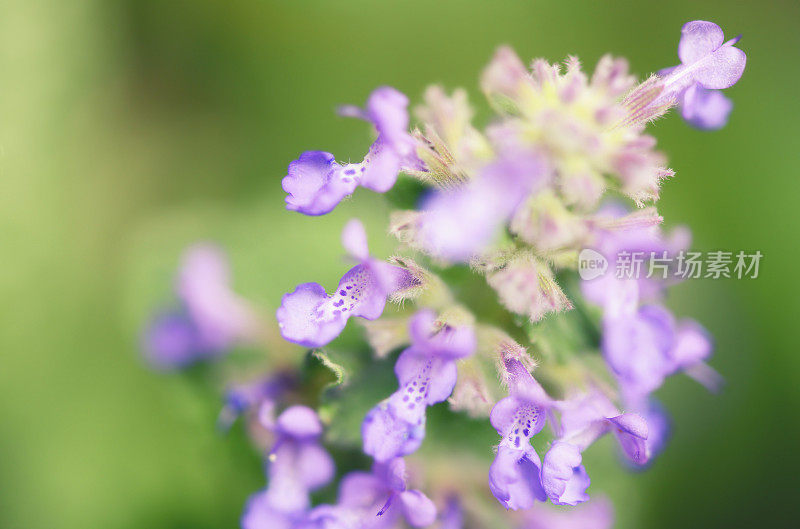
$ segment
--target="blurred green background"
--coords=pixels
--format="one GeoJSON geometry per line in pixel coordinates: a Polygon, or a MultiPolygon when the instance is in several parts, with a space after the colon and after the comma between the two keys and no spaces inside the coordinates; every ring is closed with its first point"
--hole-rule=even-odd
{"type": "Polygon", "coordinates": [[[614,499],[622,528],[727,527],[797,527],[798,420],[800,361],[796,321],[800,311],[798,261],[800,117],[800,5],[796,1],[744,2],[719,1],[639,2],[504,0],[307,1],[1,0],[0,13],[0,528],[235,528],[245,497],[264,483],[259,460],[240,429],[223,438],[212,429],[219,402],[184,377],[150,372],[136,351],[139,329],[151,309],[170,298],[169,285],[181,248],[198,238],[219,240],[232,253],[237,289],[270,311],[296,283],[312,280],[334,285],[342,270],[338,233],[345,220],[357,214],[372,224],[371,241],[384,256],[391,247],[379,235],[387,210],[380,197],[364,190],[329,216],[313,219],[283,211],[280,181],[287,164],[305,149],[327,149],[341,159],[361,157],[370,139],[364,125],[334,116],[335,104],[360,102],[378,84],[391,84],[417,101],[427,83],[466,87],[479,105],[478,75],[498,44],[512,44],[523,58],[580,56],[588,70],[605,51],[627,57],[640,76],[675,63],[680,25],[691,19],[714,20],[732,37],[739,32],[749,61],[743,80],[727,93],[736,103],[729,127],[713,134],[694,131],[673,115],[651,127],[678,176],[666,184],[658,207],[669,224],[689,223],[698,249],[759,250],[765,255],[757,280],[694,281],[676,288],[671,304],[680,315],[692,315],[708,326],[718,341],[713,365],[728,379],[724,393],[714,395],[678,376],[659,393],[676,422],[671,446],[648,472],[632,475],[597,460],[592,491],[606,489],[614,499]]]}

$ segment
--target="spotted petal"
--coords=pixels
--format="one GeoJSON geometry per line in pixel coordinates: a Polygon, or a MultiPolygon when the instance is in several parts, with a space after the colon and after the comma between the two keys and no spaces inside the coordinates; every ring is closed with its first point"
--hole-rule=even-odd
{"type": "Polygon", "coordinates": [[[451,360],[438,357],[416,347],[412,347],[404,351],[400,356],[395,366],[395,370],[400,386],[400,390],[403,394],[402,400],[410,409],[417,405],[422,407],[443,401],[449,397],[456,383],[457,373],[456,364],[451,360]]]}
{"type": "Polygon", "coordinates": [[[418,449],[425,436],[425,412],[419,414],[416,422],[410,422],[398,416],[394,406],[390,406],[388,402],[384,402],[372,409],[366,416],[362,425],[363,451],[378,461],[387,461],[391,459],[412,453],[418,449]]]}

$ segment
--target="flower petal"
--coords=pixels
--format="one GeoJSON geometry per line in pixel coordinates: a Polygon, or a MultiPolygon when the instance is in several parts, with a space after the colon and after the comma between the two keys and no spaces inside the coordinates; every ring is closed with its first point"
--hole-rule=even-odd
{"type": "Polygon", "coordinates": [[[682,35],[678,47],[678,55],[681,61],[685,64],[689,64],[697,61],[703,58],[717,49],[723,44],[724,38],[722,29],[716,24],[708,21],[697,20],[685,23],[681,30],[682,35]]]}
{"type": "Polygon", "coordinates": [[[353,193],[359,182],[360,174],[360,168],[356,166],[348,166],[344,168],[334,161],[334,156],[330,153],[319,151],[306,151],[296,160],[290,163],[288,167],[288,175],[282,179],[282,187],[288,194],[286,198],[287,209],[314,216],[325,214],[331,211],[344,198],[353,193]]]}
{"type": "Polygon", "coordinates": [[[681,106],[682,117],[691,125],[702,130],[716,130],[724,127],[727,123],[729,115],[733,107],[733,102],[719,91],[705,89],[695,82],[684,94],[681,106]]]}
{"type": "Polygon", "coordinates": [[[513,396],[509,396],[498,401],[492,409],[490,413],[490,423],[502,437],[505,433],[514,422],[518,408],[522,405],[522,402],[513,396]]]}
{"type": "Polygon", "coordinates": [[[545,501],[547,497],[541,483],[541,461],[538,455],[532,447],[522,450],[517,450],[501,445],[490,468],[489,475],[489,483],[491,491],[498,501],[508,509],[514,510],[530,508],[537,501],[545,501]]]}
{"type": "Polygon", "coordinates": [[[297,286],[293,292],[284,295],[276,315],[282,337],[288,341],[307,347],[319,347],[328,343],[341,333],[346,324],[347,317],[341,313],[331,313],[322,318],[319,312],[320,306],[329,299],[323,288],[318,283],[305,283],[297,286]]]}
{"type": "Polygon", "coordinates": [[[733,86],[741,77],[745,68],[746,62],[746,54],[741,50],[732,45],[728,44],[721,47],[703,60],[702,65],[697,68],[693,74],[694,80],[700,83],[704,88],[711,89],[724,89],[733,86]]]}
{"type": "Polygon", "coordinates": [[[417,490],[410,490],[400,493],[400,499],[404,515],[408,523],[413,527],[424,527],[433,523],[436,519],[437,510],[433,502],[421,492],[417,490]]]}
{"type": "Polygon", "coordinates": [[[308,407],[300,405],[294,405],[283,411],[277,420],[277,429],[280,434],[290,436],[296,439],[301,440],[313,439],[318,437],[322,434],[323,428],[318,416],[314,410],[308,407]]]}
{"type": "Polygon", "coordinates": [[[608,418],[608,422],[613,425],[613,432],[619,443],[625,455],[633,462],[639,465],[645,464],[648,459],[647,441],[648,435],[648,424],[644,417],[636,413],[627,413],[619,416],[608,418]]]}
{"type": "Polygon", "coordinates": [[[351,472],[342,478],[339,489],[338,500],[339,504],[345,507],[358,508],[369,507],[380,501],[383,485],[372,473],[358,471],[351,472]]]}
{"type": "Polygon", "coordinates": [[[366,106],[367,114],[381,136],[385,137],[388,143],[396,145],[406,141],[409,118],[407,108],[409,101],[407,96],[392,87],[383,86],[374,90],[368,98],[366,106]]]}
{"type": "Polygon", "coordinates": [[[456,189],[435,193],[423,206],[423,214],[421,218],[420,235],[427,250],[437,256],[453,261],[466,261],[473,256],[482,252],[490,245],[501,230],[502,225],[525,199],[547,181],[549,174],[541,159],[528,154],[510,154],[484,167],[476,178],[456,189]]]}
{"type": "Polygon", "coordinates": [[[412,453],[418,449],[425,436],[425,416],[424,411],[418,416],[418,420],[414,423],[405,420],[397,415],[395,406],[389,406],[388,401],[378,405],[368,412],[362,424],[363,451],[378,461],[388,461],[394,458],[412,453]]]}
{"type": "Polygon", "coordinates": [[[293,525],[291,517],[287,514],[271,506],[266,493],[263,491],[252,495],[248,500],[241,519],[241,525],[242,529],[292,529],[293,525]]]}
{"type": "Polygon", "coordinates": [[[324,486],[332,480],[335,474],[335,466],[332,458],[325,449],[315,443],[304,443],[301,448],[298,457],[298,466],[297,470],[303,484],[307,490],[314,490],[324,486]]]}
{"type": "Polygon", "coordinates": [[[574,505],[587,501],[590,497],[584,492],[591,482],[581,462],[581,452],[575,445],[556,441],[545,456],[542,471],[542,484],[545,491],[553,503],[559,505],[574,505]]]}
{"type": "Polygon", "coordinates": [[[713,350],[713,343],[710,335],[707,330],[698,323],[692,320],[683,320],[678,323],[675,335],[674,347],[670,351],[670,357],[674,365],[675,370],[683,369],[707,360],[710,357],[713,350]]]}

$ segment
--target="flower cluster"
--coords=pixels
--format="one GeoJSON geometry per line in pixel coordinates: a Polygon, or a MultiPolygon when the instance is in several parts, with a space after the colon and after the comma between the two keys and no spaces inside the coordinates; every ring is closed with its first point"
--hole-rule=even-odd
{"type": "Polygon", "coordinates": [[[445,400],[450,396],[456,383],[457,375],[456,361],[474,353],[476,346],[475,334],[471,326],[446,323],[437,324],[435,313],[424,309],[412,317],[409,324],[409,329],[412,345],[399,356],[395,365],[395,372],[400,386],[396,392],[369,412],[364,420],[362,431],[365,452],[379,461],[386,461],[412,453],[418,449],[424,439],[425,431],[426,407],[445,400]]]}
{"type": "MultiPolygon", "coordinates": [[[[381,193],[391,190],[401,173],[421,184],[416,208],[393,211],[388,231],[399,241],[397,254],[386,261],[370,255],[364,226],[354,218],[342,228],[342,245],[354,263],[330,294],[319,283],[303,283],[283,296],[275,316],[282,339],[305,348],[338,376],[336,391],[311,386],[300,365],[230,388],[219,423],[226,428],[243,413],[257,428],[266,452],[268,486],[249,499],[242,520],[243,529],[321,529],[423,527],[436,523],[447,529],[480,526],[488,517],[504,528],[611,527],[610,504],[601,497],[584,506],[555,511],[543,504],[574,506],[589,501],[590,476],[582,457],[598,438],[610,433],[622,458],[632,466],[646,466],[666,444],[670,421],[653,394],[669,376],[682,371],[714,390],[721,379],[706,363],[713,349],[709,333],[694,321],[676,319],[663,303],[674,278],[602,276],[578,280],[577,254],[585,247],[608,257],[627,251],[674,255],[688,247],[689,235],[684,228],[665,233],[655,207],[664,179],[675,176],[645,126],[676,105],[689,125],[713,130],[727,123],[732,104],[720,91],[737,83],[745,67],[745,54],[712,22],[694,21],[684,25],[678,48],[681,65],[661,70],[639,84],[623,59],[604,56],[588,76],[575,56],[559,66],[537,58],[528,68],[509,47],[499,49],[483,73],[480,84],[496,117],[482,130],[472,124],[473,113],[464,90],[426,89],[412,129],[406,95],[386,86],[372,92],[364,108],[343,106],[339,113],[371,122],[377,135],[362,163],[340,164],[331,153],[310,150],[291,163],[282,182],[288,210],[311,216],[327,214],[360,186],[381,193]],[[367,375],[334,362],[338,339],[351,317],[358,317],[375,357],[365,361],[373,367],[393,362],[398,389],[379,387],[370,409],[359,416],[361,443],[325,436],[325,426],[336,429],[338,413],[353,407],[348,390],[378,384],[367,375]],[[455,476],[469,448],[450,440],[444,453],[437,453],[435,436],[425,439],[431,407],[448,407],[454,416],[493,427],[500,437],[495,447],[485,446],[469,456],[482,470],[464,479],[445,480],[419,471],[434,459],[455,476]],[[340,477],[337,497],[313,504],[310,494],[331,482],[337,473],[322,441],[349,452],[348,463],[369,456],[373,462],[340,477]],[[486,514],[484,498],[490,493],[505,510],[525,512],[499,521],[498,513],[486,514]],[[415,482],[428,483],[427,494],[410,487],[405,457],[415,482]]],[[[221,354],[237,342],[253,342],[264,330],[254,311],[231,291],[228,270],[218,251],[204,246],[189,250],[179,277],[180,309],[156,319],[145,336],[148,355],[157,366],[180,366],[221,354]]]]}

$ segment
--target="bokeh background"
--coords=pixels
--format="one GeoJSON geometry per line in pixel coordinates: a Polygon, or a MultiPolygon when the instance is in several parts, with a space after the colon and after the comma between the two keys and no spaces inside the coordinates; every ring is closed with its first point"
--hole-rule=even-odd
{"type": "Polygon", "coordinates": [[[498,44],[512,44],[523,58],[580,56],[589,69],[605,51],[627,57],[640,75],[675,63],[680,26],[690,19],[714,20],[732,37],[739,32],[749,61],[743,80],[728,92],[736,106],[728,128],[716,133],[695,132],[673,115],[652,127],[678,176],[666,184],[658,207],[669,225],[689,223],[698,249],[759,250],[765,255],[757,280],[694,281],[677,287],[669,304],[680,314],[696,316],[717,336],[714,366],[728,379],[724,392],[712,396],[690,380],[676,376],[659,394],[676,421],[671,446],[647,473],[629,474],[597,459],[592,491],[605,489],[616,503],[620,528],[729,527],[797,527],[798,424],[800,357],[798,353],[800,145],[800,5],[796,1],[734,2],[729,0],[662,2],[460,0],[318,1],[1,0],[0,5],[0,528],[236,528],[243,501],[264,482],[259,460],[240,427],[223,437],[212,428],[220,402],[188,376],[153,373],[141,361],[137,348],[139,330],[151,311],[170,299],[170,281],[182,247],[200,238],[219,241],[231,252],[238,290],[270,311],[296,283],[312,280],[334,285],[342,270],[338,234],[345,220],[357,214],[372,225],[371,242],[383,256],[391,246],[380,236],[387,209],[380,197],[364,190],[329,216],[312,219],[283,211],[280,184],[287,163],[305,149],[326,149],[341,158],[361,156],[370,139],[363,124],[334,116],[337,103],[361,103],[374,86],[390,83],[417,101],[427,83],[466,87],[479,104],[478,75],[498,44]]]}

